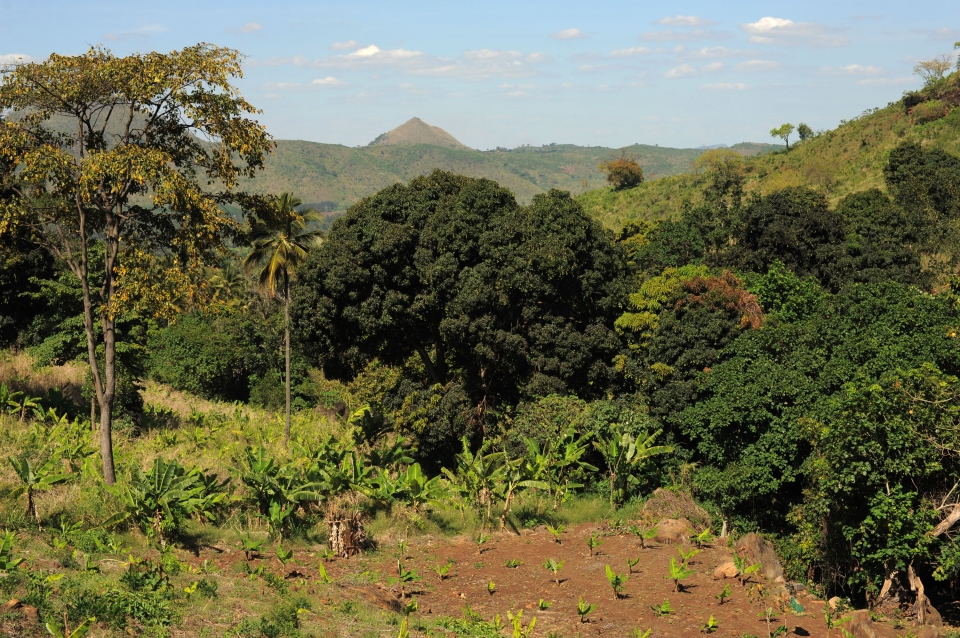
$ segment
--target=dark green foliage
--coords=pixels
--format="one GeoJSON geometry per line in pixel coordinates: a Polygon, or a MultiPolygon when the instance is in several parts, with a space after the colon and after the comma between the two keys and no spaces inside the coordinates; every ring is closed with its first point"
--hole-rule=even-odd
{"type": "Polygon", "coordinates": [[[920,230],[920,241],[935,243],[954,238],[955,229],[953,224],[960,216],[960,159],[939,149],[925,149],[916,143],[906,142],[894,149],[884,170],[884,176],[889,190],[893,193],[895,201],[907,211],[913,224],[920,230]]]}
{"type": "Polygon", "coordinates": [[[21,333],[26,330],[37,317],[49,309],[49,303],[40,292],[39,281],[50,279],[54,271],[53,261],[49,254],[27,242],[25,237],[15,237],[5,236],[0,239],[0,345],[8,346],[19,342],[21,333]]]}
{"type": "MultiPolygon", "coordinates": [[[[906,570],[910,562],[937,563],[938,554],[956,555],[956,543],[948,537],[930,534],[941,515],[934,509],[940,505],[944,486],[952,485],[960,474],[957,453],[960,449],[960,385],[956,377],[942,374],[932,363],[920,367],[885,375],[878,383],[847,384],[831,401],[822,423],[811,423],[805,432],[817,453],[808,470],[814,487],[796,515],[802,523],[825,524],[830,533],[815,546],[833,571],[825,576],[859,589],[882,581],[891,570],[906,570]]],[[[946,560],[932,573],[936,581],[954,579],[960,570],[956,561],[946,560]]],[[[802,536],[810,527],[801,524],[802,536]]]]}
{"type": "Polygon", "coordinates": [[[820,302],[826,294],[814,277],[800,278],[778,261],[774,261],[765,275],[752,274],[747,277],[747,287],[756,297],[765,314],[774,316],[783,321],[793,323],[807,318],[815,313],[820,302]]]}
{"type": "Polygon", "coordinates": [[[843,219],[836,213],[828,209],[825,196],[805,188],[788,188],[763,197],[754,197],[747,205],[733,233],[736,243],[706,261],[741,271],[766,272],[774,261],[779,261],[801,277],[814,276],[826,287],[836,289],[843,283],[843,219]]]}
{"type": "Polygon", "coordinates": [[[930,275],[921,271],[921,255],[917,248],[923,230],[910,220],[906,212],[876,188],[846,196],[837,206],[837,213],[844,218],[846,225],[846,267],[851,281],[867,283],[887,280],[922,285],[929,284],[930,275]]]}
{"type": "Polygon", "coordinates": [[[614,373],[607,363],[620,346],[611,326],[624,290],[625,261],[609,235],[587,217],[567,193],[555,191],[536,197],[530,207],[519,207],[510,193],[491,182],[439,172],[404,185],[396,185],[360,202],[333,225],[327,242],[303,269],[294,293],[294,317],[299,337],[332,377],[351,378],[373,357],[386,363],[405,364],[411,356],[419,357],[423,369],[417,384],[449,386],[443,393],[455,392],[445,432],[421,441],[422,454],[447,447],[452,453],[461,434],[473,434],[495,411],[526,398],[573,391],[589,396],[610,384],[614,373]]]}
{"type": "Polygon", "coordinates": [[[758,327],[762,323],[761,310],[755,298],[743,288],[742,282],[730,273],[726,272],[720,277],[696,277],[684,283],[661,313],[659,327],[651,340],[646,354],[650,369],[647,388],[652,415],[666,417],[695,398],[700,383],[699,377],[720,361],[722,351],[745,330],[758,327]]]}
{"type": "Polygon", "coordinates": [[[958,318],[952,303],[946,296],[932,297],[916,289],[892,283],[854,286],[840,295],[825,298],[807,320],[795,324],[773,323],[761,330],[745,332],[723,352],[726,360],[696,376],[696,398],[674,404],[666,419],[679,425],[678,436],[696,451],[695,459],[703,464],[696,474],[697,489],[726,513],[779,527],[790,504],[800,502],[799,480],[811,448],[802,428],[813,420],[824,419],[831,415],[830,399],[849,381],[873,383],[888,371],[930,362],[949,372],[960,370],[960,354],[944,329],[958,318]]]}

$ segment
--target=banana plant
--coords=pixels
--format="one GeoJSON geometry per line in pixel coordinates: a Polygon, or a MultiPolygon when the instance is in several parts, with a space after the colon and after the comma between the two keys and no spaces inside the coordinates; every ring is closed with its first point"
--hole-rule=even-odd
{"type": "Polygon", "coordinates": [[[495,491],[504,504],[500,519],[500,528],[502,532],[506,527],[506,520],[511,508],[512,502],[518,491],[533,488],[548,490],[547,482],[533,478],[529,473],[529,469],[523,462],[522,457],[514,460],[506,459],[498,474],[500,481],[495,491]]]}
{"type": "Polygon", "coordinates": [[[610,506],[614,508],[615,500],[622,500],[628,487],[639,482],[636,475],[652,456],[673,452],[673,446],[656,446],[652,445],[663,430],[659,429],[641,440],[628,433],[614,434],[611,438],[594,443],[595,448],[601,453],[607,465],[607,476],[609,484],[609,492],[610,506]]]}
{"type": "Polygon", "coordinates": [[[109,488],[123,501],[124,509],[108,519],[103,526],[111,526],[130,519],[147,534],[156,536],[164,548],[169,533],[178,531],[185,518],[190,516],[200,502],[203,486],[198,484],[196,473],[186,471],[177,461],[167,462],[158,457],[149,471],[145,473],[136,468],[129,484],[109,488]]]}
{"type": "Polygon", "coordinates": [[[56,473],[57,463],[51,458],[35,467],[25,455],[19,458],[7,457],[10,463],[22,484],[16,491],[15,496],[26,494],[27,501],[26,506],[27,515],[33,515],[36,519],[38,526],[42,524],[36,507],[35,492],[47,490],[54,485],[64,482],[69,478],[69,474],[56,473]]]}
{"type": "Polygon", "coordinates": [[[16,569],[24,560],[19,557],[15,557],[13,552],[14,546],[17,536],[15,532],[5,530],[0,538],[0,573],[5,573],[16,569]]]}
{"type": "Polygon", "coordinates": [[[0,407],[7,415],[14,414],[20,410],[20,400],[24,393],[17,391],[13,391],[9,389],[6,383],[4,383],[0,385],[0,407]]]}
{"type": "Polygon", "coordinates": [[[59,627],[47,622],[45,627],[49,634],[57,638],[81,638],[87,634],[97,620],[96,617],[89,617],[71,631],[69,628],[67,612],[64,612],[63,627],[62,632],[59,627]]]}
{"type": "Polygon", "coordinates": [[[441,469],[443,473],[454,486],[474,507],[480,517],[489,520],[492,515],[493,499],[497,492],[496,488],[499,481],[505,454],[498,452],[489,452],[493,443],[487,439],[476,453],[471,452],[467,438],[463,437],[462,441],[463,451],[457,455],[457,469],[455,473],[446,468],[441,469]]]}

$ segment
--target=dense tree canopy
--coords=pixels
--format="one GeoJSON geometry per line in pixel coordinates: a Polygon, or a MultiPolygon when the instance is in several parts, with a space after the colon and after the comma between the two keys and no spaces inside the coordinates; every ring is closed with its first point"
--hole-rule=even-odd
{"type": "Polygon", "coordinates": [[[294,292],[294,318],[301,341],[331,377],[350,377],[372,359],[401,365],[414,355],[420,359],[425,382],[462,393],[461,409],[474,412],[467,421],[475,428],[485,427],[486,418],[524,398],[576,391],[586,397],[602,394],[613,380],[612,360],[620,344],[612,327],[624,290],[625,260],[609,234],[588,218],[566,192],[554,191],[536,197],[530,206],[519,206],[510,193],[489,180],[477,180],[438,171],[404,185],[395,185],[359,203],[333,225],[326,243],[305,266],[294,292]]]}

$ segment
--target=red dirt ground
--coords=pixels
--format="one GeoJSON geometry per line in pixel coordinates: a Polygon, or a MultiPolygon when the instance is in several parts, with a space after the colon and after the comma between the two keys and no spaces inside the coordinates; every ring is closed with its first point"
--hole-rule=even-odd
{"type": "MultiPolygon", "coordinates": [[[[652,630],[651,637],[698,636],[711,613],[719,623],[715,636],[768,635],[766,621],[758,616],[764,608],[778,606],[772,595],[766,602],[760,601],[749,583],[744,589],[736,579],[727,580],[734,594],[721,606],[715,597],[724,587],[724,581],[712,580],[713,571],[719,565],[732,559],[732,552],[720,543],[706,548],[689,563],[696,573],[684,582],[684,591],[677,593],[668,577],[670,557],[678,557],[677,546],[659,545],[641,550],[638,539],[631,535],[618,535],[588,523],[565,532],[559,545],[544,528],[516,534],[493,535],[479,557],[472,539],[420,539],[410,542],[403,567],[416,569],[422,579],[413,586],[422,614],[462,616],[466,604],[486,621],[499,613],[506,624],[508,611],[524,610],[524,624],[536,615],[536,636],[547,636],[551,631],[563,636],[633,636],[633,629],[652,630]],[[628,572],[626,560],[641,557],[625,585],[625,597],[617,601],[604,573],[607,563],[617,572],[628,572]],[[554,584],[551,573],[542,565],[548,558],[564,561],[560,587],[554,584]],[[576,608],[580,596],[598,606],[581,626],[576,608]],[[669,599],[675,612],[659,619],[650,607],[669,599]],[[455,563],[442,583],[430,567],[450,561],[455,563]],[[596,530],[604,543],[590,557],[586,539],[596,530]],[[540,598],[553,603],[546,612],[536,609],[540,598]],[[523,563],[513,569],[504,563],[515,559],[523,563]],[[493,596],[487,591],[490,579],[497,585],[493,596]]],[[[789,636],[828,636],[823,616],[824,602],[802,594],[797,599],[807,609],[803,615],[777,612],[770,625],[774,629],[782,623],[790,630],[789,636]]],[[[383,560],[378,566],[383,574],[396,575],[396,558],[389,558],[390,548],[382,548],[383,560]]],[[[879,638],[908,634],[906,629],[896,632],[892,627],[877,623],[873,624],[879,638]]]]}

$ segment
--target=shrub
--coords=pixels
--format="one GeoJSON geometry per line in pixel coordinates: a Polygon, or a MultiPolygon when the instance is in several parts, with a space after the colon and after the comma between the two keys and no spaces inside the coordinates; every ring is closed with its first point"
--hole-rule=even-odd
{"type": "Polygon", "coordinates": [[[945,117],[950,113],[951,106],[942,100],[931,100],[915,105],[910,111],[915,123],[920,124],[935,121],[945,117]]]}

